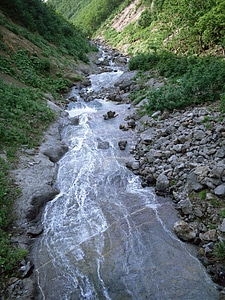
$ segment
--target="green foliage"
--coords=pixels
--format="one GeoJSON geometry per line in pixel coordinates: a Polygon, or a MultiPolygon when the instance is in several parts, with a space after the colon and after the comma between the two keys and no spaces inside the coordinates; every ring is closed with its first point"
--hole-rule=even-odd
{"type": "Polygon", "coordinates": [[[225,242],[219,242],[215,248],[213,252],[213,255],[216,259],[223,260],[225,259],[225,242]]]}
{"type": "MultiPolygon", "coordinates": [[[[61,13],[77,27],[85,33],[86,35],[91,36],[100,26],[112,13],[123,1],[119,0],[85,0],[81,1],[77,0],[72,0],[68,1],[64,0],[60,1],[56,0],[48,0],[47,4],[53,7],[56,11],[61,13]]],[[[131,1],[125,1],[129,3],[131,1]]]]}
{"type": "MultiPolygon", "coordinates": [[[[106,41],[115,47],[125,48],[128,53],[133,55],[139,52],[145,53],[152,50],[152,46],[158,49],[169,50],[176,53],[197,54],[207,51],[214,52],[219,50],[221,55],[225,46],[224,31],[225,25],[225,14],[223,13],[225,9],[225,4],[224,0],[210,0],[206,1],[190,0],[182,0],[178,2],[177,0],[156,0],[158,1],[139,0],[136,9],[140,6],[145,6],[146,8],[137,21],[132,22],[134,26],[130,26],[130,19],[125,17],[124,23],[127,22],[127,26],[114,37],[110,35],[112,15],[103,24],[95,36],[104,36],[106,41]],[[117,38],[119,34],[120,39],[117,38]]],[[[118,13],[125,7],[120,5],[118,13]]]]}
{"type": "Polygon", "coordinates": [[[225,47],[225,13],[224,15],[225,7],[225,1],[219,0],[221,1],[217,1],[216,5],[209,8],[211,9],[205,13],[205,14],[201,16],[196,24],[196,30],[198,30],[201,38],[202,47],[207,48],[212,46],[216,44],[223,45],[221,46],[225,47]]]}
{"type": "Polygon", "coordinates": [[[167,80],[162,87],[156,89],[152,89],[144,93],[144,95],[142,90],[136,97],[147,98],[148,102],[144,109],[150,114],[157,110],[162,110],[166,109],[170,110],[177,109],[183,109],[188,106],[204,103],[208,101],[213,101],[221,99],[221,106],[224,106],[224,100],[225,64],[224,60],[222,58],[214,57],[206,57],[202,58],[181,56],[166,52],[158,53],[140,54],[130,60],[129,67],[132,70],[137,69],[145,71],[148,70],[157,70],[161,76],[167,77],[167,80]]]}
{"type": "Polygon", "coordinates": [[[198,195],[201,200],[205,200],[206,198],[207,190],[203,190],[199,192],[198,195]]]}
{"type": "Polygon", "coordinates": [[[1,108],[0,117],[0,148],[7,146],[27,144],[31,146],[34,144],[34,137],[40,136],[44,128],[53,120],[54,116],[53,112],[47,107],[42,95],[37,91],[27,88],[16,88],[12,86],[9,86],[0,81],[0,104],[1,108]]]}
{"type": "Polygon", "coordinates": [[[8,271],[12,271],[25,256],[28,252],[25,250],[19,249],[12,247],[10,239],[12,238],[8,232],[8,228],[12,221],[13,216],[12,213],[12,207],[14,198],[19,195],[14,186],[13,181],[10,179],[9,174],[8,165],[4,160],[0,158],[0,275],[3,271],[5,277],[8,271]]]}
{"type": "MultiPolygon", "coordinates": [[[[55,12],[52,7],[48,6],[41,0],[13,0],[9,1],[3,0],[0,4],[0,9],[9,16],[12,20],[25,27],[30,31],[39,33],[45,39],[61,48],[65,50],[76,59],[84,60],[86,63],[88,59],[86,55],[92,48],[88,42],[81,33],[71,24],[55,12]]],[[[18,27],[13,26],[13,31],[18,34],[18,27]]]]}
{"type": "Polygon", "coordinates": [[[145,28],[149,26],[150,26],[151,22],[152,22],[152,18],[150,10],[146,9],[146,10],[142,12],[140,19],[138,21],[138,25],[143,28],[145,28]]]}
{"type": "Polygon", "coordinates": [[[225,218],[225,209],[222,209],[220,213],[222,218],[225,218]]]}

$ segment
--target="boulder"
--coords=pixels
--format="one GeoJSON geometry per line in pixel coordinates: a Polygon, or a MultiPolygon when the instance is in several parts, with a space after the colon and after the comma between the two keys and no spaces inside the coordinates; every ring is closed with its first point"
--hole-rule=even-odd
{"type": "Polygon", "coordinates": [[[54,147],[50,147],[44,150],[43,149],[43,154],[49,157],[50,161],[54,162],[55,163],[59,161],[62,157],[68,150],[68,146],[62,142],[58,145],[54,147]]]}
{"type": "Polygon", "coordinates": [[[174,227],[174,231],[176,234],[181,240],[190,242],[194,240],[196,238],[197,234],[197,229],[193,228],[191,225],[186,222],[182,220],[178,220],[180,221],[175,222],[174,227]]]}
{"type": "Polygon", "coordinates": [[[166,175],[164,174],[160,174],[157,179],[156,182],[156,189],[155,189],[157,194],[162,195],[164,195],[168,193],[169,191],[169,181],[166,175]]]}

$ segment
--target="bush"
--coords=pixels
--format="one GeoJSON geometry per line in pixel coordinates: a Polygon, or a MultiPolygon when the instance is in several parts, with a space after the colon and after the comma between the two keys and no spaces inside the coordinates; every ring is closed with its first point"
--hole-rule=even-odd
{"type": "Polygon", "coordinates": [[[166,76],[168,80],[166,82],[162,87],[156,89],[152,89],[143,96],[143,90],[139,96],[148,98],[148,105],[145,105],[145,109],[149,114],[156,110],[162,110],[167,109],[171,110],[176,109],[183,109],[186,107],[191,105],[202,104],[208,101],[213,101],[220,100],[221,110],[224,110],[225,104],[224,96],[225,68],[225,63],[222,58],[214,57],[207,57],[201,58],[181,56],[166,52],[159,53],[145,54],[138,55],[130,60],[129,64],[130,70],[139,69],[144,71],[149,70],[157,70],[161,76],[166,76]]]}
{"type": "Polygon", "coordinates": [[[223,260],[225,259],[225,242],[219,242],[215,248],[213,252],[213,255],[216,259],[223,260]]]}

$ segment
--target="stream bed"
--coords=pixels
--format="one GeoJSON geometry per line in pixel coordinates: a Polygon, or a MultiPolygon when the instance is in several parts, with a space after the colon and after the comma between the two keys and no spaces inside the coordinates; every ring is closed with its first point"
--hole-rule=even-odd
{"type": "MultiPolygon", "coordinates": [[[[208,300],[219,299],[219,293],[195,255],[195,248],[180,241],[173,232],[173,224],[178,218],[171,199],[156,196],[153,188],[149,187],[143,188],[139,177],[126,168],[126,162],[131,155],[130,148],[135,145],[135,131],[131,130],[125,131],[120,130],[119,126],[129,113],[129,104],[120,104],[96,98],[89,103],[78,97],[78,91],[74,87],[69,96],[76,95],[79,101],[69,104],[68,109],[69,116],[79,118],[79,125],[67,125],[62,131],[62,138],[69,146],[69,150],[59,162],[59,170],[56,184],[60,192],[52,201],[47,203],[42,218],[44,233],[36,240],[33,256],[35,271],[38,281],[39,294],[38,299],[55,300],[103,299],[112,300],[147,300],[208,300]],[[103,116],[108,111],[115,111],[117,116],[108,120],[104,120],[103,116]],[[127,141],[126,150],[120,150],[117,143],[122,140],[127,141]]],[[[123,72],[119,70],[90,76],[92,92],[113,84],[123,72]]]]}

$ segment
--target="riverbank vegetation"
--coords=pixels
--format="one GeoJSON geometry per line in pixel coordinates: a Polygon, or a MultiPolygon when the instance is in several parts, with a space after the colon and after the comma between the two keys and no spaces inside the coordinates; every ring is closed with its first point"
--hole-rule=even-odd
{"type": "Polygon", "coordinates": [[[81,75],[77,71],[79,61],[88,62],[87,52],[95,50],[78,30],[40,0],[17,0],[7,1],[3,0],[0,4],[0,104],[1,108],[0,117],[0,288],[2,289],[6,280],[16,274],[18,268],[18,264],[27,253],[26,250],[18,249],[11,241],[11,232],[13,221],[17,216],[12,214],[14,200],[18,197],[20,192],[10,176],[10,171],[15,165],[17,159],[16,155],[18,148],[34,148],[38,146],[44,131],[54,119],[55,115],[46,103],[48,99],[55,101],[59,106],[63,106],[63,95],[76,81],[81,79],[81,75]]]}
{"type": "Polygon", "coordinates": [[[224,112],[225,92],[224,82],[225,76],[224,66],[225,40],[225,0],[200,1],[194,0],[189,1],[183,0],[178,4],[177,0],[153,0],[113,1],[113,9],[108,5],[108,1],[92,0],[83,1],[81,6],[80,1],[69,1],[59,0],[48,0],[49,4],[75,24],[79,24],[80,29],[85,32],[88,27],[93,29],[87,33],[105,41],[112,46],[117,48],[131,56],[129,66],[131,70],[151,71],[160,76],[166,78],[164,86],[157,89],[147,88],[132,94],[132,98],[138,102],[145,98],[149,100],[142,113],[151,113],[156,110],[171,109],[181,109],[191,105],[196,105],[211,101],[220,101],[220,108],[224,112]],[[77,8],[68,12],[72,2],[77,8]],[[86,15],[80,23],[79,19],[86,10],[86,15]],[[104,18],[101,11],[105,11],[104,18]],[[94,9],[101,6],[100,10],[94,9]],[[95,26],[92,21],[96,21],[95,26]]]}
{"type": "MultiPolygon", "coordinates": [[[[146,103],[142,108],[141,113],[150,115],[154,112],[159,110],[163,111],[164,110],[183,109],[189,106],[194,106],[210,102],[220,101],[219,102],[220,109],[223,114],[225,111],[225,64],[224,58],[208,56],[204,57],[188,56],[179,56],[169,52],[158,53],[140,54],[130,60],[129,67],[132,70],[136,69],[140,71],[139,75],[143,77],[145,75],[141,75],[141,71],[151,71],[149,76],[159,76],[163,79],[164,85],[156,88],[148,86],[144,89],[132,93],[131,98],[137,103],[146,98],[146,103]]],[[[147,73],[145,80],[148,80],[149,73],[147,73]]]]}

